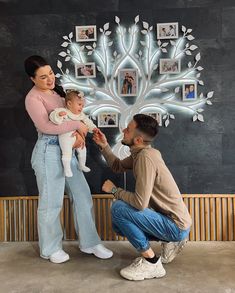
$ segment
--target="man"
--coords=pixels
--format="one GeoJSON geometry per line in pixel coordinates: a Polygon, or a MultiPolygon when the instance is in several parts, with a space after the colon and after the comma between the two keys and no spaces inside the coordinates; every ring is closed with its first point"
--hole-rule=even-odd
{"type": "Polygon", "coordinates": [[[163,277],[166,273],[161,263],[167,263],[171,262],[183,247],[190,230],[191,222],[191,218],[183,201],[179,190],[170,172],[164,162],[159,151],[151,147],[151,143],[158,132],[158,124],[156,120],[147,115],[141,114],[137,114],[123,131],[124,135],[122,143],[130,148],[131,155],[123,160],[118,159],[112,152],[108,144],[105,136],[101,131],[95,135],[93,139],[101,148],[102,153],[112,170],[116,172],[123,172],[132,169],[136,180],[135,188],[135,192],[130,192],[116,186],[109,180],[105,181],[101,189],[108,193],[113,193],[116,200],[113,204],[111,209],[113,228],[116,233],[126,237],[142,256],[138,258],[129,266],[120,271],[121,276],[130,280],[140,280],[163,277]],[[161,257],[157,257],[150,246],[149,240],[162,240],[162,248],[161,257]]]}

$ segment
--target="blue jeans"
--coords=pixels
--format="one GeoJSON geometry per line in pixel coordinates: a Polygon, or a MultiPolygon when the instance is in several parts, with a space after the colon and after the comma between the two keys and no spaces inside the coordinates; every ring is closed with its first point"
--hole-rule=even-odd
{"type": "Polygon", "coordinates": [[[136,209],[130,205],[123,201],[118,200],[113,203],[111,210],[112,218],[112,223],[114,231],[119,235],[126,237],[129,241],[139,252],[144,252],[150,248],[149,240],[160,240],[168,242],[175,241],[180,241],[186,238],[189,234],[190,228],[186,230],[182,230],[168,217],[162,214],[151,209],[147,208],[141,211],[136,209]]]}
{"type": "Polygon", "coordinates": [[[75,228],[78,236],[79,236],[79,244],[80,248],[88,248],[96,245],[101,242],[97,232],[94,220],[93,208],[93,204],[90,190],[86,180],[82,172],[78,168],[78,162],[73,152],[71,163],[71,168],[74,176],[68,178],[64,176],[64,172],[61,160],[61,152],[57,136],[40,134],[37,142],[34,148],[31,161],[35,173],[39,192],[38,214],[38,229],[40,254],[46,257],[61,249],[62,249],[62,242],[63,234],[60,219],[60,212],[63,205],[64,191],[65,187],[68,194],[73,202],[73,208],[75,228]]]}

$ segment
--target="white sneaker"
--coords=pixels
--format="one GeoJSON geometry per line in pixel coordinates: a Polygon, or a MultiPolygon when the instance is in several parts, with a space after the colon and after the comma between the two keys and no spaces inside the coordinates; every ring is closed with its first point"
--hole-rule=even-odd
{"type": "Polygon", "coordinates": [[[41,255],[39,256],[45,259],[49,259],[52,263],[57,263],[55,264],[63,263],[69,260],[69,255],[62,250],[60,250],[54,253],[50,256],[48,257],[41,255]]]}
{"type": "Polygon", "coordinates": [[[166,272],[162,265],[161,260],[161,256],[158,260],[157,263],[153,264],[149,262],[143,257],[139,257],[135,259],[133,263],[120,271],[121,276],[129,280],[134,280],[134,281],[147,279],[158,278],[165,276],[166,272]]]}
{"type": "Polygon", "coordinates": [[[162,248],[161,253],[162,263],[167,264],[165,263],[170,263],[177,255],[178,254],[180,253],[187,242],[187,239],[184,239],[184,240],[177,242],[162,242],[161,244],[162,248]]]}
{"type": "Polygon", "coordinates": [[[107,259],[112,257],[113,256],[113,252],[105,247],[103,246],[105,245],[99,244],[93,247],[84,249],[79,249],[83,252],[89,254],[93,254],[97,257],[103,259],[107,259]]]}

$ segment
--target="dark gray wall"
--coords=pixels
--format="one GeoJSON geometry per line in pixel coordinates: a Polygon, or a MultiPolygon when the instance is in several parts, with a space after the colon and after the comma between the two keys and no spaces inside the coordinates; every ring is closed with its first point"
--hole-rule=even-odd
{"type": "MultiPolygon", "coordinates": [[[[17,195],[34,195],[38,193],[34,176],[30,163],[31,152],[36,139],[36,132],[24,108],[24,98],[31,85],[23,70],[23,60],[31,54],[39,54],[45,56],[55,68],[57,57],[60,51],[61,37],[69,33],[75,25],[95,24],[99,27],[106,22],[112,22],[115,15],[127,21],[132,21],[137,14],[150,23],[178,21],[179,23],[192,28],[202,56],[202,65],[205,69],[203,76],[205,92],[215,90],[213,106],[205,108],[205,123],[189,123],[189,115],[181,116],[167,128],[161,128],[160,134],[155,142],[155,146],[160,149],[165,160],[183,193],[235,193],[235,71],[234,67],[235,63],[235,3],[231,0],[135,0],[88,0],[84,1],[72,0],[36,0],[32,1],[18,0],[0,0],[0,89],[0,192],[0,196],[17,195]]],[[[123,175],[112,174],[101,160],[96,148],[89,137],[88,142],[88,164],[93,171],[86,175],[93,193],[101,193],[101,185],[104,179],[109,178],[113,179],[121,187],[124,181],[123,175]]],[[[133,189],[134,181],[131,174],[127,174],[127,188],[133,189]]],[[[108,128],[107,135],[111,140],[115,133],[108,128]]]]}

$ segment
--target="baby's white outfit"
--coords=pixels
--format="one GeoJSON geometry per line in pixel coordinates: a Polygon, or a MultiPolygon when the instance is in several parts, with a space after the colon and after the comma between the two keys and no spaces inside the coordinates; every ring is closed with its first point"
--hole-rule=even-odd
{"type": "MultiPolygon", "coordinates": [[[[94,128],[98,128],[92,121],[89,117],[82,112],[80,114],[76,114],[72,113],[69,109],[65,108],[57,108],[49,114],[49,118],[52,122],[58,125],[66,121],[72,120],[81,121],[88,127],[88,132],[92,133],[94,128]],[[58,116],[60,112],[66,112],[66,115],[62,116],[58,116]]],[[[71,136],[75,131],[71,131],[66,133],[58,135],[59,142],[62,153],[62,160],[64,171],[66,177],[71,177],[73,176],[70,164],[71,164],[72,152],[72,148],[76,140],[76,136],[71,136]]],[[[85,172],[89,172],[91,170],[86,165],[86,153],[87,151],[85,145],[84,148],[76,148],[78,159],[80,169],[85,172]]]]}

